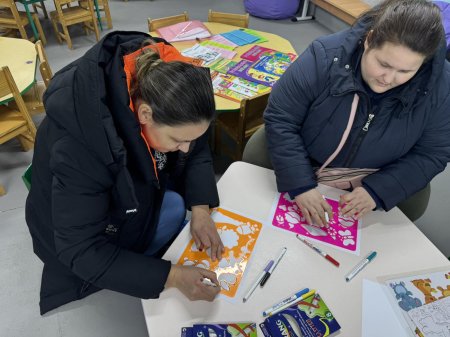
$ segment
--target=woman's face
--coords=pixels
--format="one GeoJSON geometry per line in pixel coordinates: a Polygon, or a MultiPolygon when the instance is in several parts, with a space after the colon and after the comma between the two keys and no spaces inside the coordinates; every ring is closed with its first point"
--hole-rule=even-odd
{"type": "Polygon", "coordinates": [[[210,124],[208,121],[203,121],[199,123],[185,124],[178,126],[169,126],[155,123],[152,117],[151,109],[148,104],[138,104],[138,115],[142,130],[147,141],[152,148],[163,153],[179,151],[186,153],[188,152],[191,142],[198,138],[206,132],[210,124]]]}
{"type": "Polygon", "coordinates": [[[365,47],[361,62],[361,66],[362,76],[367,85],[376,93],[383,93],[405,83],[415,75],[425,60],[425,56],[415,52],[405,46],[386,42],[379,48],[370,49],[366,38],[365,47]]]}

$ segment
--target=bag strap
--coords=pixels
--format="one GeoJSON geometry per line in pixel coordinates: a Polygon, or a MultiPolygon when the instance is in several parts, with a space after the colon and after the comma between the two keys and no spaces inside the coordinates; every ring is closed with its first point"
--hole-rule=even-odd
{"type": "Polygon", "coordinates": [[[338,146],[331,156],[330,156],[320,168],[317,173],[319,173],[331,163],[339,153],[343,147],[350,133],[354,120],[359,100],[359,97],[355,92],[351,108],[349,119],[347,125],[340,142],[338,146]]]}

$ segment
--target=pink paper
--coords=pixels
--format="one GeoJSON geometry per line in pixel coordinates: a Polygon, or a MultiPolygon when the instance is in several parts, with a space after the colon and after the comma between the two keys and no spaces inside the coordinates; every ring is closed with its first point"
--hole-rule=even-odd
{"type": "Polygon", "coordinates": [[[303,215],[293,200],[292,201],[287,193],[282,193],[279,198],[276,207],[272,221],[273,226],[296,233],[310,239],[325,243],[343,250],[359,254],[359,228],[361,223],[358,219],[351,217],[350,218],[341,216],[338,209],[339,205],[338,200],[325,198],[332,208],[334,217],[330,220],[328,228],[312,225],[308,225],[303,215]]]}

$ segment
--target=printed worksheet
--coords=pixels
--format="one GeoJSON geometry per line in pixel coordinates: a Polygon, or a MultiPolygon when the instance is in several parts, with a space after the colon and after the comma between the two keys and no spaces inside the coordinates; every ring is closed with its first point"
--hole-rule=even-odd
{"type": "Polygon", "coordinates": [[[320,242],[338,249],[357,255],[359,255],[359,249],[361,221],[353,217],[345,217],[339,214],[339,203],[337,200],[325,198],[332,208],[334,217],[330,219],[328,228],[323,227],[313,224],[307,224],[306,220],[302,213],[294,201],[289,197],[288,193],[282,193],[275,199],[274,203],[271,222],[273,226],[278,228],[296,233],[314,241],[320,242]]]}
{"type": "Polygon", "coordinates": [[[212,261],[210,257],[210,250],[202,251],[198,250],[192,238],[178,260],[178,264],[195,266],[214,271],[217,275],[221,288],[221,294],[232,299],[235,296],[256,243],[262,228],[262,223],[248,218],[234,212],[220,208],[216,208],[212,214],[212,218],[216,224],[218,232],[225,247],[225,251],[220,261],[212,261]]]}
{"type": "Polygon", "coordinates": [[[450,337],[448,334],[450,321],[450,267],[445,267],[427,271],[412,272],[407,274],[390,276],[379,277],[379,280],[383,282],[386,286],[388,298],[395,312],[403,326],[409,329],[413,336],[417,335],[438,337],[450,337]],[[445,331],[447,328],[447,334],[430,334],[434,331],[445,331]],[[443,302],[438,304],[442,299],[447,299],[443,302]],[[430,304],[437,304],[433,306],[430,304]]]}
{"type": "Polygon", "coordinates": [[[424,337],[450,337],[450,297],[446,297],[444,298],[423,306],[411,310],[407,313],[424,337]]]}

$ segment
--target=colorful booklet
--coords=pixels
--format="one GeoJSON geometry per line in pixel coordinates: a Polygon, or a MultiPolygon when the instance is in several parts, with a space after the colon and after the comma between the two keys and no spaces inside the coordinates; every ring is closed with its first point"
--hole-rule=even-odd
{"type": "Polygon", "coordinates": [[[257,337],[257,332],[256,323],[246,323],[236,323],[214,324],[194,324],[193,327],[183,327],[181,331],[181,337],[196,337],[200,336],[205,337],[257,337]]]}
{"type": "Polygon", "coordinates": [[[261,38],[251,34],[249,34],[240,29],[220,34],[221,35],[235,44],[239,46],[254,43],[260,39],[261,38]]]}
{"type": "Polygon", "coordinates": [[[252,82],[255,82],[263,85],[272,87],[275,83],[280,77],[276,75],[270,74],[254,68],[254,63],[246,60],[242,60],[229,70],[229,73],[236,76],[252,82]]]}
{"type": "Polygon", "coordinates": [[[232,100],[240,102],[243,99],[252,97],[269,92],[271,88],[263,85],[248,81],[241,78],[230,75],[217,72],[214,72],[211,74],[212,78],[213,88],[216,95],[232,100]]]}
{"type": "Polygon", "coordinates": [[[229,70],[230,69],[236,65],[237,63],[236,61],[228,60],[221,59],[210,65],[209,68],[214,71],[216,71],[223,74],[227,74],[229,70]]]}
{"type": "Polygon", "coordinates": [[[296,59],[297,55],[292,53],[283,53],[279,51],[273,49],[267,48],[260,46],[256,45],[251,47],[248,51],[241,55],[241,58],[249,61],[254,62],[260,59],[264,56],[271,56],[281,61],[289,64],[296,59]]]}
{"type": "Polygon", "coordinates": [[[203,38],[210,37],[211,34],[206,26],[202,22],[197,20],[183,22],[168,26],[157,29],[158,34],[168,42],[172,42],[190,40],[194,40],[198,38],[203,38]]]}
{"type": "Polygon", "coordinates": [[[319,294],[317,293],[301,301],[282,311],[267,318],[259,325],[265,337],[282,337],[286,336],[297,337],[306,337],[329,336],[341,328],[339,324],[319,294]]]}

